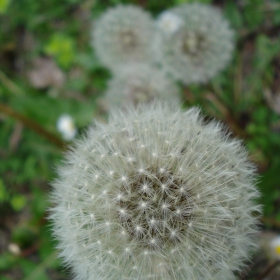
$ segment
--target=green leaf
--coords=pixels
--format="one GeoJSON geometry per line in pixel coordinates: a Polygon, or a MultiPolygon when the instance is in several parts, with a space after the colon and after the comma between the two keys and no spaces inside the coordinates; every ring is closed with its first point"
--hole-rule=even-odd
{"type": "Polygon", "coordinates": [[[253,112],[253,117],[255,121],[259,124],[265,124],[266,126],[267,116],[268,118],[268,113],[269,113],[267,108],[265,107],[260,107],[260,108],[253,112]]]}
{"type": "Polygon", "coordinates": [[[256,28],[258,25],[262,24],[265,18],[265,16],[263,12],[264,1],[262,0],[255,0],[253,1],[247,1],[244,7],[244,15],[243,15],[250,29],[252,28],[256,28]]]}
{"type": "Polygon", "coordinates": [[[274,14],[273,12],[273,20],[274,24],[279,24],[280,22],[280,6],[278,6],[278,10],[276,7],[274,14]]]}
{"type": "Polygon", "coordinates": [[[54,56],[61,67],[66,68],[66,69],[70,67],[74,61],[75,57],[75,45],[74,40],[70,37],[63,34],[58,33],[53,35],[43,50],[47,53],[46,54],[54,56]]]}
{"type": "Polygon", "coordinates": [[[229,1],[226,4],[224,11],[225,17],[229,19],[234,28],[241,28],[243,25],[243,20],[242,15],[238,9],[236,3],[229,1]]]}
{"type": "Polygon", "coordinates": [[[2,270],[6,270],[12,267],[14,264],[16,257],[11,254],[7,252],[0,254],[0,271],[2,270]]]}
{"type": "Polygon", "coordinates": [[[260,72],[267,71],[267,68],[270,63],[274,57],[275,56],[279,53],[280,43],[280,41],[272,41],[271,39],[264,35],[260,35],[257,39],[256,46],[257,49],[255,57],[255,65],[256,69],[260,72]]]}
{"type": "Polygon", "coordinates": [[[48,201],[46,198],[45,193],[37,186],[35,187],[33,187],[32,190],[33,198],[31,208],[35,219],[40,220],[45,213],[46,210],[48,206],[48,201]]]}
{"type": "Polygon", "coordinates": [[[15,228],[12,233],[12,241],[18,244],[22,248],[26,248],[32,244],[35,240],[35,235],[33,231],[28,227],[27,226],[23,226],[21,227],[15,228]]]}
{"type": "Polygon", "coordinates": [[[257,133],[258,132],[258,128],[256,124],[252,123],[248,125],[247,125],[246,129],[248,133],[252,134],[252,135],[257,133]]]}
{"type": "Polygon", "coordinates": [[[0,178],[0,202],[1,202],[5,201],[8,197],[8,194],[6,189],[2,180],[0,178]]]}
{"type": "Polygon", "coordinates": [[[11,202],[12,207],[15,211],[19,211],[22,210],[27,203],[27,198],[26,200],[25,196],[21,195],[14,195],[11,199],[10,204],[11,202]]]}
{"type": "Polygon", "coordinates": [[[29,274],[36,268],[36,264],[27,259],[21,259],[19,263],[20,266],[22,270],[24,275],[28,275],[29,274]]]}
{"type": "Polygon", "coordinates": [[[54,261],[56,261],[57,257],[56,253],[54,252],[47,257],[40,263],[37,265],[36,265],[28,260],[22,260],[22,269],[24,270],[26,277],[24,280],[38,280],[36,279],[45,280],[49,280],[49,278],[46,273],[46,270],[51,266],[54,261]]]}
{"type": "Polygon", "coordinates": [[[190,3],[194,2],[207,3],[211,3],[212,0],[196,0],[198,1],[190,0],[177,0],[175,1],[177,5],[178,4],[190,3]]]}
{"type": "Polygon", "coordinates": [[[8,8],[11,1],[12,0],[0,0],[0,14],[5,14],[8,8]]]}
{"type": "Polygon", "coordinates": [[[72,4],[76,4],[82,1],[80,0],[68,0],[66,1],[72,4]]]}

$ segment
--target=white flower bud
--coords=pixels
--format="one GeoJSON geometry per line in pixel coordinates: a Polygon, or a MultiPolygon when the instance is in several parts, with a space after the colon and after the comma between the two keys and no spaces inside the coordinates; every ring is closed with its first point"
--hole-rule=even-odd
{"type": "Polygon", "coordinates": [[[276,258],[280,260],[280,236],[277,237],[272,240],[270,246],[271,244],[271,247],[273,254],[276,258]]]}
{"type": "Polygon", "coordinates": [[[65,115],[61,115],[57,121],[57,129],[62,135],[63,139],[68,141],[73,139],[75,136],[77,132],[73,119],[70,115],[64,114],[65,115]]]}

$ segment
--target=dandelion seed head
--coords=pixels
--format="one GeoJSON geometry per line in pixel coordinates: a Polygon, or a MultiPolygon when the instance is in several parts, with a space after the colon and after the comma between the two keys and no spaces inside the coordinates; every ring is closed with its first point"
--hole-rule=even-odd
{"type": "Polygon", "coordinates": [[[135,106],[141,103],[149,103],[158,100],[179,104],[180,100],[179,95],[179,88],[176,83],[161,70],[153,66],[146,64],[131,64],[121,68],[118,71],[109,82],[107,91],[105,93],[105,101],[109,108],[113,108],[120,107],[125,108],[131,105],[135,106]]]}
{"type": "Polygon", "coordinates": [[[118,5],[115,7],[110,9],[98,20],[93,24],[93,30],[92,43],[97,55],[102,63],[111,70],[117,69],[122,65],[129,63],[137,63],[145,61],[149,62],[152,58],[152,51],[151,42],[153,39],[155,31],[154,23],[149,13],[134,5],[118,5]]]}
{"type": "Polygon", "coordinates": [[[78,280],[104,279],[108,280],[123,279],[133,280],[156,279],[165,279],[230,280],[236,279],[235,272],[241,269],[255,247],[254,237],[257,230],[256,226],[260,210],[254,201],[259,195],[255,187],[255,168],[248,160],[247,152],[240,141],[228,137],[223,126],[213,120],[205,124],[198,109],[193,108],[183,112],[169,105],[159,102],[139,106],[135,109],[128,109],[124,112],[117,110],[112,112],[108,124],[97,124],[89,128],[87,134],[81,139],[75,141],[72,151],[67,154],[64,164],[58,170],[58,178],[53,184],[54,189],[52,195],[55,206],[51,209],[51,217],[54,228],[54,234],[59,242],[58,248],[65,263],[71,267],[78,280]],[[84,151],[85,141],[88,147],[88,152],[84,151]],[[99,157],[107,151],[103,161],[99,157]],[[130,163],[127,159],[132,155],[134,159],[130,163]],[[109,176],[110,170],[114,170],[113,176],[109,176]],[[149,148],[139,149],[142,144],[149,148]],[[173,144],[167,146],[166,139],[173,144]],[[118,150],[119,156],[113,156],[118,150]],[[105,130],[107,136],[102,138],[105,130]],[[88,181],[87,188],[83,183],[88,181]],[[115,144],[110,140],[115,138],[115,144]],[[95,179],[97,173],[99,178],[95,179]]]}
{"type": "Polygon", "coordinates": [[[208,5],[199,3],[187,3],[169,10],[159,17],[159,21],[167,14],[182,20],[182,21],[174,31],[167,34],[159,28],[154,45],[157,60],[167,72],[171,74],[176,79],[181,81],[185,84],[196,83],[203,83],[209,80],[226,67],[231,57],[234,46],[234,35],[229,26],[229,22],[223,17],[219,10],[208,5]]]}

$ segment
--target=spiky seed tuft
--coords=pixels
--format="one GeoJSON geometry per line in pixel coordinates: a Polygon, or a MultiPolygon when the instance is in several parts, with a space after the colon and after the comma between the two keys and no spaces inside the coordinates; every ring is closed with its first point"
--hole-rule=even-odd
{"type": "Polygon", "coordinates": [[[239,140],[232,139],[226,135],[222,126],[214,120],[205,124],[198,109],[190,109],[185,112],[178,111],[165,104],[139,105],[136,110],[118,111],[112,113],[108,124],[97,124],[90,128],[84,138],[76,141],[72,151],[67,154],[65,164],[58,169],[58,179],[53,184],[54,189],[52,195],[55,205],[50,212],[54,227],[54,234],[59,241],[60,255],[68,265],[72,267],[77,279],[82,280],[104,279],[108,280],[123,279],[131,280],[162,279],[181,280],[186,279],[209,280],[235,280],[235,272],[241,269],[255,245],[254,236],[257,231],[256,225],[260,208],[254,201],[259,195],[255,187],[255,167],[247,160],[247,153],[239,140]],[[135,158],[130,163],[127,158],[135,158]]]}

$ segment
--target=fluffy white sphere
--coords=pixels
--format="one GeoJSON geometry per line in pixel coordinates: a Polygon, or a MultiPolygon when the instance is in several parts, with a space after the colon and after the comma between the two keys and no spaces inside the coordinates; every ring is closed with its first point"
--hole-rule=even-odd
{"type": "Polygon", "coordinates": [[[136,6],[130,5],[119,5],[105,12],[99,20],[95,22],[93,32],[93,46],[101,62],[110,69],[117,69],[121,64],[149,61],[153,58],[151,42],[153,41],[155,30],[155,25],[153,20],[149,13],[136,6]]]}
{"type": "Polygon", "coordinates": [[[140,105],[134,110],[112,112],[108,124],[97,123],[89,129],[83,139],[76,141],[72,151],[67,154],[64,164],[58,170],[58,178],[54,184],[52,196],[55,205],[50,212],[54,227],[54,234],[59,241],[60,255],[69,266],[73,268],[77,280],[114,280],[118,279],[137,280],[158,279],[183,280],[187,279],[206,280],[227,280],[236,279],[235,272],[242,268],[255,244],[254,239],[260,207],[254,203],[259,194],[255,187],[255,179],[254,166],[248,162],[247,153],[240,141],[230,138],[219,123],[212,121],[205,123],[197,108],[183,112],[161,104],[140,105]]]}
{"type": "Polygon", "coordinates": [[[122,68],[117,72],[115,74],[108,84],[108,88],[105,94],[105,99],[109,108],[119,107],[124,108],[131,105],[135,106],[140,103],[148,103],[154,100],[164,100],[167,102],[175,103],[179,105],[180,101],[179,94],[179,86],[161,70],[147,64],[132,64],[122,68]]]}
{"type": "Polygon", "coordinates": [[[185,84],[194,83],[205,82],[213,77],[228,64],[231,57],[234,46],[233,37],[233,31],[230,29],[228,21],[223,17],[220,11],[208,5],[196,3],[182,5],[166,11],[158,17],[158,30],[154,45],[155,50],[157,54],[157,61],[171,74],[177,79],[181,81],[185,84]]]}

